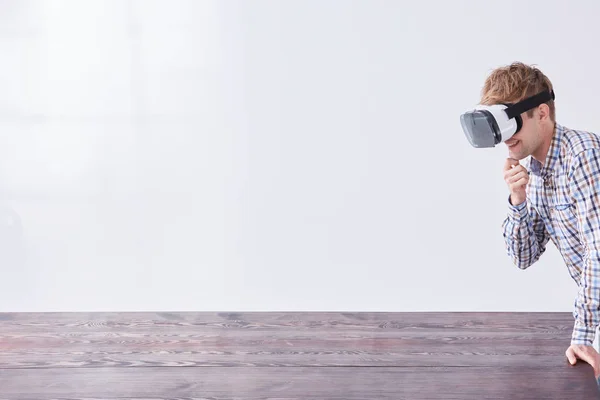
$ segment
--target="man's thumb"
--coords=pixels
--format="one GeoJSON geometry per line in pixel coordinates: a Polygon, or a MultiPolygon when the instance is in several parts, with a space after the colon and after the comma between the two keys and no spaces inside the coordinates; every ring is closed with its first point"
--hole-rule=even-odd
{"type": "Polygon", "coordinates": [[[572,348],[569,348],[566,353],[567,358],[571,365],[574,365],[576,362],[576,358],[574,352],[572,348]]]}

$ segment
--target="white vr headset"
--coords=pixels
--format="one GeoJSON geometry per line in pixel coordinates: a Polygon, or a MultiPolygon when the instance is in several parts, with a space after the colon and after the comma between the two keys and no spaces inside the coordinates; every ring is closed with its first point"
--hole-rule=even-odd
{"type": "Polygon", "coordinates": [[[554,90],[539,93],[514,104],[477,105],[474,110],[466,112],[460,116],[461,124],[464,132],[469,142],[473,147],[480,148],[487,148],[494,147],[499,143],[504,142],[510,138],[520,130],[522,126],[522,119],[521,114],[544,103],[555,99],[554,90]]]}

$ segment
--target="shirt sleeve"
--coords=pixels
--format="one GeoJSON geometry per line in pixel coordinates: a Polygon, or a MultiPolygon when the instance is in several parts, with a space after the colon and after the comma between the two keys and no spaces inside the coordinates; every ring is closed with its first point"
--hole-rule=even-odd
{"type": "Polygon", "coordinates": [[[527,201],[517,205],[511,205],[509,196],[508,207],[508,214],[502,225],[503,234],[505,242],[505,248],[508,255],[516,266],[521,269],[525,269],[534,264],[546,250],[546,246],[550,237],[542,220],[533,207],[529,207],[527,201]]]}
{"type": "Polygon", "coordinates": [[[592,345],[595,337],[596,328],[599,324],[600,286],[600,149],[590,149],[582,152],[575,158],[569,173],[569,185],[574,202],[580,240],[584,251],[583,263],[580,278],[578,295],[576,300],[575,321],[571,344],[579,344],[592,345]]]}

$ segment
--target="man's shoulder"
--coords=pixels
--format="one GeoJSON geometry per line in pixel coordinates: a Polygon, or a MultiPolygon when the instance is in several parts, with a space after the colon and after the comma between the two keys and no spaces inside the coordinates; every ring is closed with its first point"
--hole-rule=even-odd
{"type": "Polygon", "coordinates": [[[565,149],[568,156],[572,157],[576,157],[581,153],[587,150],[600,150],[600,135],[590,131],[570,128],[558,125],[558,129],[562,129],[563,140],[562,141],[565,149]]]}

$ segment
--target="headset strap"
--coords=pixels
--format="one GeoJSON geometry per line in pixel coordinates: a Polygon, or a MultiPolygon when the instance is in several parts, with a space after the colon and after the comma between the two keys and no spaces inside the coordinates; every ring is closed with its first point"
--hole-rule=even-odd
{"type": "Polygon", "coordinates": [[[555,95],[553,90],[551,91],[544,91],[521,101],[510,106],[505,109],[505,111],[509,119],[517,116],[541,104],[555,99],[555,95]]]}

